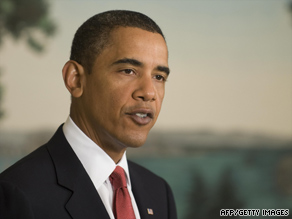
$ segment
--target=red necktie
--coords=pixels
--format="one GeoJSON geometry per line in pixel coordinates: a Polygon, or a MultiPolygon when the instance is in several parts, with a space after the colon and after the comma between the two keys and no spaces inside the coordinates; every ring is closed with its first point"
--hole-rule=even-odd
{"type": "Polygon", "coordinates": [[[112,185],[114,189],[114,193],[113,212],[116,219],[135,219],[135,215],[133,209],[130,196],[127,187],[125,173],[122,167],[118,166],[117,166],[114,171],[110,176],[110,180],[112,185]]]}

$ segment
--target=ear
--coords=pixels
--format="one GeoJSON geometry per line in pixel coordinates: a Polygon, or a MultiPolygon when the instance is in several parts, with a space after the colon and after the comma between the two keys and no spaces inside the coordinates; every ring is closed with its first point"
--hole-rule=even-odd
{"type": "Polygon", "coordinates": [[[85,72],[83,66],[76,62],[77,61],[69,60],[64,66],[62,70],[63,79],[66,87],[73,97],[77,98],[81,96],[83,92],[83,90],[85,79],[85,72]]]}

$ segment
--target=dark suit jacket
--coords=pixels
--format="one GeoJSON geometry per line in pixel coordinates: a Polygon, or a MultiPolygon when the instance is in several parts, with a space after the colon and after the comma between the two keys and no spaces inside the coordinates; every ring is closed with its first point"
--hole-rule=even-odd
{"type": "MultiPolygon", "coordinates": [[[[108,214],[90,178],[79,160],[67,141],[60,127],[50,141],[33,152],[0,174],[0,219],[67,219],[71,218],[76,219],[109,219],[108,214]]],[[[132,190],[142,219],[177,219],[176,210],[172,193],[170,188],[166,182],[146,169],[132,162],[128,161],[129,170],[131,178],[132,190]],[[153,215],[147,214],[147,209],[153,209],[153,215]]]]}

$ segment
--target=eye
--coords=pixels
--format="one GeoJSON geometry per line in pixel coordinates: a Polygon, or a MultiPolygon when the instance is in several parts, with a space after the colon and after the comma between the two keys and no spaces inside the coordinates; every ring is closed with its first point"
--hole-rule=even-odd
{"type": "Polygon", "coordinates": [[[159,81],[166,81],[166,78],[164,76],[160,75],[155,75],[155,77],[154,78],[159,81]]]}
{"type": "Polygon", "coordinates": [[[124,72],[126,74],[134,74],[135,72],[131,69],[125,69],[121,71],[124,72]]]}

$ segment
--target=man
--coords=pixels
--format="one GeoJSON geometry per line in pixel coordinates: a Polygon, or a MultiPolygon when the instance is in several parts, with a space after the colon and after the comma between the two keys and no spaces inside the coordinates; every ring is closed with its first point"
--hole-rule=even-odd
{"type": "Polygon", "coordinates": [[[169,74],[167,46],[163,35],[156,23],[146,16],[137,12],[125,11],[109,11],[94,16],[85,22],[77,31],[73,40],[70,59],[65,65],[62,72],[65,85],[71,94],[72,100],[70,111],[70,115],[64,125],[60,127],[49,142],[15,164],[0,175],[0,218],[14,218],[65,219],[69,218],[80,219],[107,219],[111,218],[122,219],[142,218],[176,219],[176,211],[171,189],[165,181],[142,167],[127,160],[125,151],[129,147],[136,148],[141,146],[145,141],[149,131],[155,123],[159,113],[164,95],[165,82],[169,74]]]}

